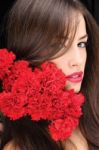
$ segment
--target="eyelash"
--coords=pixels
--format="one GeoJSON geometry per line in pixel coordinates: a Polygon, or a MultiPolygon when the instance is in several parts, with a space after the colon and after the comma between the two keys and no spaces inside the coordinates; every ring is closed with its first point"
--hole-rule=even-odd
{"type": "Polygon", "coordinates": [[[89,42],[80,42],[79,44],[78,42],[78,47],[82,48],[86,48],[86,47],[88,43],[89,42]],[[83,45],[84,46],[81,45],[82,43],[83,45]]]}

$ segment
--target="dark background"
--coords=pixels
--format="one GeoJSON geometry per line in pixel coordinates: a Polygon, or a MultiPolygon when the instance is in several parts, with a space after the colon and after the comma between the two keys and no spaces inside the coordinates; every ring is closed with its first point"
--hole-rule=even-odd
{"type": "MultiPolygon", "coordinates": [[[[7,14],[9,9],[10,9],[12,5],[15,0],[0,0],[0,49],[2,47],[6,47],[6,42],[5,27],[4,22],[6,22],[7,18],[7,14]]],[[[92,14],[96,20],[99,25],[99,0],[81,0],[92,14]]]]}
{"type": "Polygon", "coordinates": [[[99,25],[99,0],[81,0],[92,14],[96,20],[99,25]]]}

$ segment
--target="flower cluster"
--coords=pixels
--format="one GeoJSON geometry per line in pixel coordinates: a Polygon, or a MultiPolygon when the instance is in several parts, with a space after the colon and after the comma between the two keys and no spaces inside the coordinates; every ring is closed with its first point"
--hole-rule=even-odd
{"type": "Polygon", "coordinates": [[[6,73],[8,73],[11,66],[12,66],[13,62],[15,59],[15,55],[11,52],[8,53],[6,50],[2,51],[4,50],[0,50],[0,79],[3,79],[4,75],[6,75],[6,73]]]}
{"type": "Polygon", "coordinates": [[[1,49],[0,52],[0,79],[2,83],[2,90],[0,94],[0,110],[5,116],[9,117],[13,121],[21,118],[22,117],[27,115],[31,116],[31,120],[37,121],[41,120],[41,119],[50,121],[51,122],[48,126],[50,132],[53,139],[57,141],[58,140],[63,140],[69,137],[73,131],[77,126],[79,122],[79,119],[82,114],[82,112],[81,107],[84,102],[84,96],[80,93],[81,94],[77,94],[72,90],[65,91],[66,79],[66,77],[64,73],[59,69],[56,66],[56,65],[50,62],[46,62],[42,64],[34,69],[30,68],[28,62],[24,60],[15,61],[15,56],[12,52],[8,52],[8,50],[6,49],[1,49]]]}

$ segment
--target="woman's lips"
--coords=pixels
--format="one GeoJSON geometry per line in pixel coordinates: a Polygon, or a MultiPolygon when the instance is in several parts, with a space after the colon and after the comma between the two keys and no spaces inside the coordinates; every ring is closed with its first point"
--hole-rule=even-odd
{"type": "Polygon", "coordinates": [[[80,72],[76,72],[67,76],[66,77],[67,80],[74,83],[78,83],[82,81],[83,79],[83,72],[82,71],[80,72]]]}

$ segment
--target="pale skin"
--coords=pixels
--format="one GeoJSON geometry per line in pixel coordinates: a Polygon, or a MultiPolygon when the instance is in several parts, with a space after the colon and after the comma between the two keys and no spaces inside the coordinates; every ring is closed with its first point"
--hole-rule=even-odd
{"type": "MultiPolygon", "coordinates": [[[[85,23],[84,19],[82,15],[79,15],[79,22],[75,36],[75,37],[72,44],[67,52],[63,55],[51,61],[56,64],[58,68],[62,69],[63,72],[67,75],[69,75],[75,72],[83,71],[83,76],[84,78],[84,73],[86,61],[87,58],[86,45],[88,37],[87,35],[85,23]]],[[[69,139],[76,146],[77,150],[88,150],[88,145],[86,139],[85,139],[80,131],[79,127],[77,127],[72,134],[67,140],[63,142],[64,146],[68,148],[65,148],[69,150],[74,150],[74,148],[69,144],[68,143],[69,139]]],[[[82,82],[83,81],[75,83],[68,81],[67,80],[66,88],[69,89],[73,89],[78,93],[80,91],[82,82]]],[[[13,142],[14,141],[11,141],[5,146],[3,150],[15,150],[15,148],[13,142]]],[[[19,150],[18,146],[17,148],[16,146],[16,150],[19,150]]]]}

